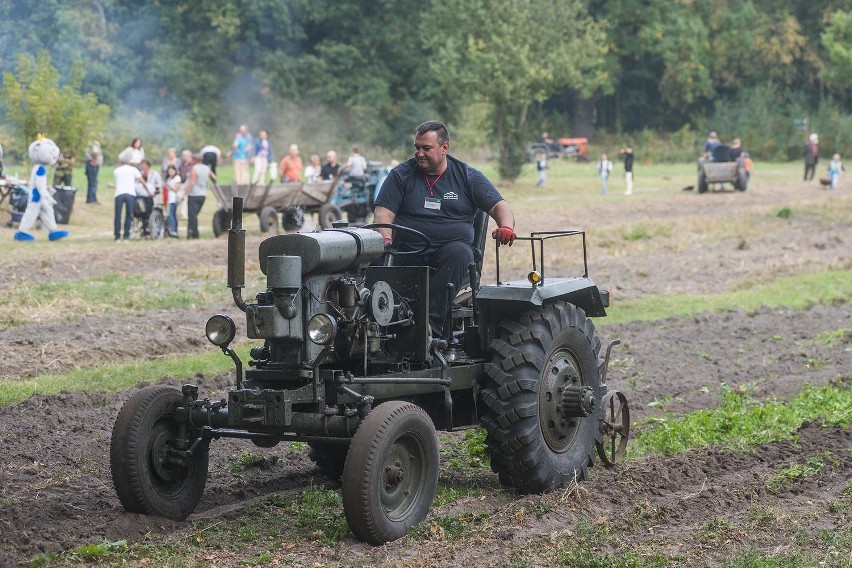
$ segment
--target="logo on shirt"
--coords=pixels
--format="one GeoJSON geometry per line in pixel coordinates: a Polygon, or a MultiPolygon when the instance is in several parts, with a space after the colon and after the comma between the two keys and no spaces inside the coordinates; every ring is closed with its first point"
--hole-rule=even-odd
{"type": "Polygon", "coordinates": [[[446,193],[441,197],[446,200],[458,200],[459,198],[458,194],[454,192],[451,191],[446,193]]]}

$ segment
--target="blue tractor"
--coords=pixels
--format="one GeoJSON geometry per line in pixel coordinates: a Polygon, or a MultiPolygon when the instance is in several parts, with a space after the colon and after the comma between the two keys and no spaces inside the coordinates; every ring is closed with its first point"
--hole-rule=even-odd
{"type": "Polygon", "coordinates": [[[364,224],[374,205],[374,201],[381,183],[387,175],[390,169],[381,162],[375,161],[369,161],[365,175],[360,177],[347,176],[345,170],[341,174],[337,187],[330,203],[341,211],[346,211],[347,219],[350,224],[364,224]]]}

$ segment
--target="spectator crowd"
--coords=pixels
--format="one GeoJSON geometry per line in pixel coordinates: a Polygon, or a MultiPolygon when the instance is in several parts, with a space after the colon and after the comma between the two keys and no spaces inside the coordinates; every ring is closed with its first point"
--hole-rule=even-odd
{"type": "MultiPolygon", "coordinates": [[[[170,147],[158,164],[146,153],[142,138],[137,136],[117,155],[117,162],[107,186],[114,190],[113,237],[118,244],[130,240],[134,217],[140,220],[142,237],[150,236],[149,219],[159,198],[165,214],[165,237],[179,239],[181,221],[186,223],[186,239],[199,239],[198,217],[205,204],[209,184],[217,182],[217,167],[229,158],[233,166],[234,183],[238,185],[265,185],[271,182],[303,182],[312,183],[332,179],[344,171],[349,175],[364,175],[368,163],[355,147],[345,165],[338,164],[337,152],[329,150],[323,164],[318,154],[311,155],[307,164],[303,164],[298,144],[290,144],[287,153],[277,162],[268,130],[260,130],[255,138],[247,125],[239,125],[227,152],[210,143],[195,151],[170,147]]],[[[98,181],[105,162],[100,142],[94,141],[86,150],[83,165],[86,178],[86,204],[98,206],[98,181]]],[[[76,157],[70,149],[63,148],[55,168],[54,185],[71,186],[76,157]]]]}

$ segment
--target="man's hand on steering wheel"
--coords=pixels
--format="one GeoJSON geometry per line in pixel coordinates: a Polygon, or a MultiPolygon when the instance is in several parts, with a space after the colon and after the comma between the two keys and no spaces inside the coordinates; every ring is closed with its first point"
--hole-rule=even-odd
{"type": "Polygon", "coordinates": [[[492,237],[497,240],[500,245],[507,245],[511,246],[517,235],[514,230],[510,227],[506,226],[502,226],[492,231],[492,237]]]}
{"type": "Polygon", "coordinates": [[[412,236],[417,240],[420,241],[421,247],[417,250],[401,252],[393,248],[392,239],[386,236],[384,238],[384,243],[385,253],[401,256],[414,256],[424,254],[431,248],[431,240],[424,234],[414,229],[393,223],[371,223],[360,227],[364,229],[373,229],[386,228],[406,233],[412,236]]]}

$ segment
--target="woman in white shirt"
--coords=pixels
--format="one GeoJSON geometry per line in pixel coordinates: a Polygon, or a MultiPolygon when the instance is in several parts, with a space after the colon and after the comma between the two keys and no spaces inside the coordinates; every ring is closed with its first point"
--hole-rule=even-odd
{"type": "Polygon", "coordinates": [[[132,143],[119,154],[119,162],[126,163],[138,167],[140,166],[142,161],[145,157],[144,151],[141,138],[137,137],[132,140],[132,143]]]}
{"type": "Polygon", "coordinates": [[[304,174],[307,183],[313,183],[317,182],[320,175],[321,171],[320,157],[317,154],[311,155],[309,165],[305,167],[304,174]]]}
{"type": "Polygon", "coordinates": [[[183,199],[181,182],[181,178],[176,165],[168,165],[166,172],[166,182],[168,205],[168,238],[178,238],[178,229],[177,208],[183,199]]]}

